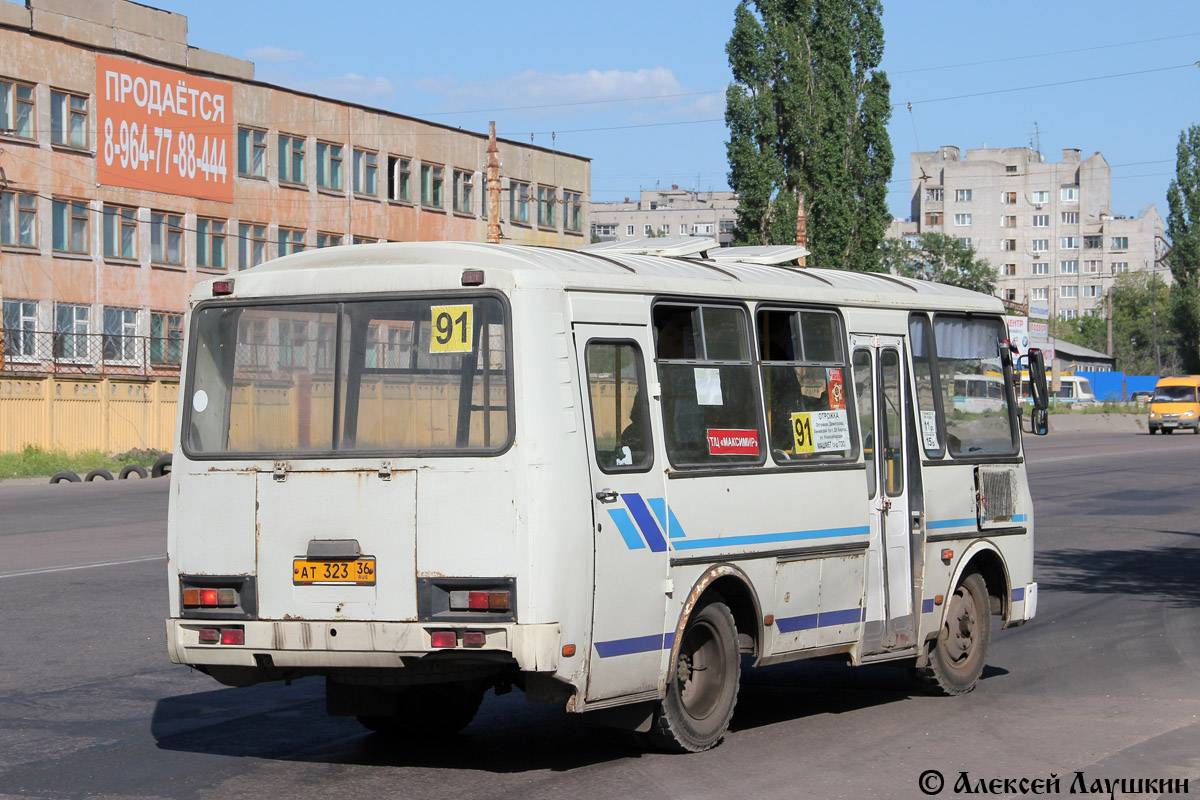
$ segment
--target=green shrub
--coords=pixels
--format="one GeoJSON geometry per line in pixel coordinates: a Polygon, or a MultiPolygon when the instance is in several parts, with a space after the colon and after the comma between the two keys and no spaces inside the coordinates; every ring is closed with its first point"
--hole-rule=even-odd
{"type": "Polygon", "coordinates": [[[99,451],[88,451],[72,454],[61,451],[49,451],[31,445],[16,453],[0,453],[0,479],[49,476],[61,470],[70,470],[83,477],[93,469],[102,468],[109,470],[115,477],[124,466],[135,463],[149,468],[164,453],[151,449],[137,449],[110,456],[99,451]]]}

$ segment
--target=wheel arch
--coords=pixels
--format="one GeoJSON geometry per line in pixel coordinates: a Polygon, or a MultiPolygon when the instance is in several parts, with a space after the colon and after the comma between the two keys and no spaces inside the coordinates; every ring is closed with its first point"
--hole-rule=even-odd
{"type": "Polygon", "coordinates": [[[752,582],[741,569],[731,564],[718,564],[709,568],[695,581],[688,594],[676,625],[665,679],[667,684],[674,679],[674,671],[683,632],[693,613],[709,599],[717,595],[730,609],[737,629],[739,651],[760,655],[764,639],[761,604],[752,582]],[[748,648],[743,637],[749,637],[748,648]]]}
{"type": "MultiPolygon", "coordinates": [[[[950,581],[947,591],[953,591],[967,574],[974,572],[979,573],[985,582],[990,600],[990,615],[1000,615],[1006,624],[1011,616],[1011,580],[1005,559],[997,547],[990,540],[974,541],[962,555],[950,581]]],[[[945,615],[950,607],[948,602],[943,604],[940,626],[945,623],[945,615]]]]}

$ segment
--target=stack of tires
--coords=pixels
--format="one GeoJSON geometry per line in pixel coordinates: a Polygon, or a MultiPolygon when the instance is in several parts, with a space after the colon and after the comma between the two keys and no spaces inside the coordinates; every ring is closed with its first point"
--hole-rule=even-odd
{"type": "MultiPolygon", "coordinates": [[[[158,478],[169,474],[171,470],[172,456],[168,454],[158,458],[149,471],[143,466],[136,464],[126,465],[120,472],[116,479],[126,480],[132,478],[142,479],[147,477],[158,478]]],[[[50,484],[66,483],[91,482],[98,479],[108,481],[115,479],[112,473],[106,469],[98,468],[90,471],[82,479],[77,473],[67,470],[57,472],[50,479],[50,484]]]]}

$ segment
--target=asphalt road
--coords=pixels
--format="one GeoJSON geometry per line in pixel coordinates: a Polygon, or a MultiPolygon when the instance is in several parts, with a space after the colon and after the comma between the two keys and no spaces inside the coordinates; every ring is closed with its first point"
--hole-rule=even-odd
{"type": "Polygon", "coordinates": [[[914,696],[903,671],[883,666],[853,669],[826,662],[805,662],[747,671],[731,733],[723,745],[708,753],[682,757],[641,752],[619,733],[588,726],[553,707],[525,703],[519,692],[489,699],[467,731],[448,744],[397,745],[364,731],[353,720],[326,718],[320,681],[230,689],[168,661],[164,641],[166,578],[163,554],[167,481],[0,488],[0,797],[211,798],[409,797],[528,798],[615,796],[626,798],[924,797],[917,782],[928,769],[943,773],[947,798],[963,770],[976,780],[1058,777],[1061,794],[1068,794],[1079,770],[1091,788],[1095,779],[1190,778],[1190,793],[1200,793],[1200,436],[1060,434],[1028,443],[1038,527],[1039,617],[1021,629],[994,632],[989,666],[976,692],[955,699],[914,696]]]}

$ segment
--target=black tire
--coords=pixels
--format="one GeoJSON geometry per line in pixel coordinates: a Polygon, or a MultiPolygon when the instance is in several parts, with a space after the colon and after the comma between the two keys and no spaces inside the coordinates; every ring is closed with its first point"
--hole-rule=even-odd
{"type": "Polygon", "coordinates": [[[169,453],[158,458],[153,465],[150,472],[151,477],[156,478],[163,477],[171,472],[172,456],[169,453]]]}
{"type": "Polygon", "coordinates": [[[68,482],[73,483],[81,481],[81,478],[75,473],[71,471],[60,471],[52,476],[49,482],[52,484],[57,484],[61,482],[68,482]]]}
{"type": "Polygon", "coordinates": [[[985,582],[978,573],[971,573],[963,578],[950,597],[941,632],[931,645],[928,665],[914,671],[919,684],[928,694],[957,695],[968,693],[974,689],[986,663],[991,634],[990,601],[985,582]]]}
{"type": "Polygon", "coordinates": [[[135,476],[140,479],[148,478],[148,472],[143,466],[136,464],[129,464],[122,468],[119,474],[119,479],[123,480],[135,476]]]}
{"type": "Polygon", "coordinates": [[[108,481],[114,480],[111,472],[102,468],[98,468],[90,471],[83,480],[86,482],[91,482],[98,478],[108,481]]]}
{"type": "Polygon", "coordinates": [[[1174,429],[1170,428],[1163,428],[1161,429],[1163,434],[1172,434],[1174,429]]]}
{"type": "Polygon", "coordinates": [[[480,707],[485,689],[477,684],[438,684],[414,687],[402,690],[396,698],[395,714],[383,716],[357,716],[358,721],[365,727],[384,736],[409,739],[445,738],[458,733],[470,723],[480,707]]]}
{"type": "Polygon", "coordinates": [[[725,737],[736,703],[740,678],[740,659],[737,642],[737,628],[729,608],[722,602],[711,602],[696,610],[683,632],[666,694],[655,715],[648,738],[655,747],[671,752],[701,752],[717,746],[725,737]]]}

